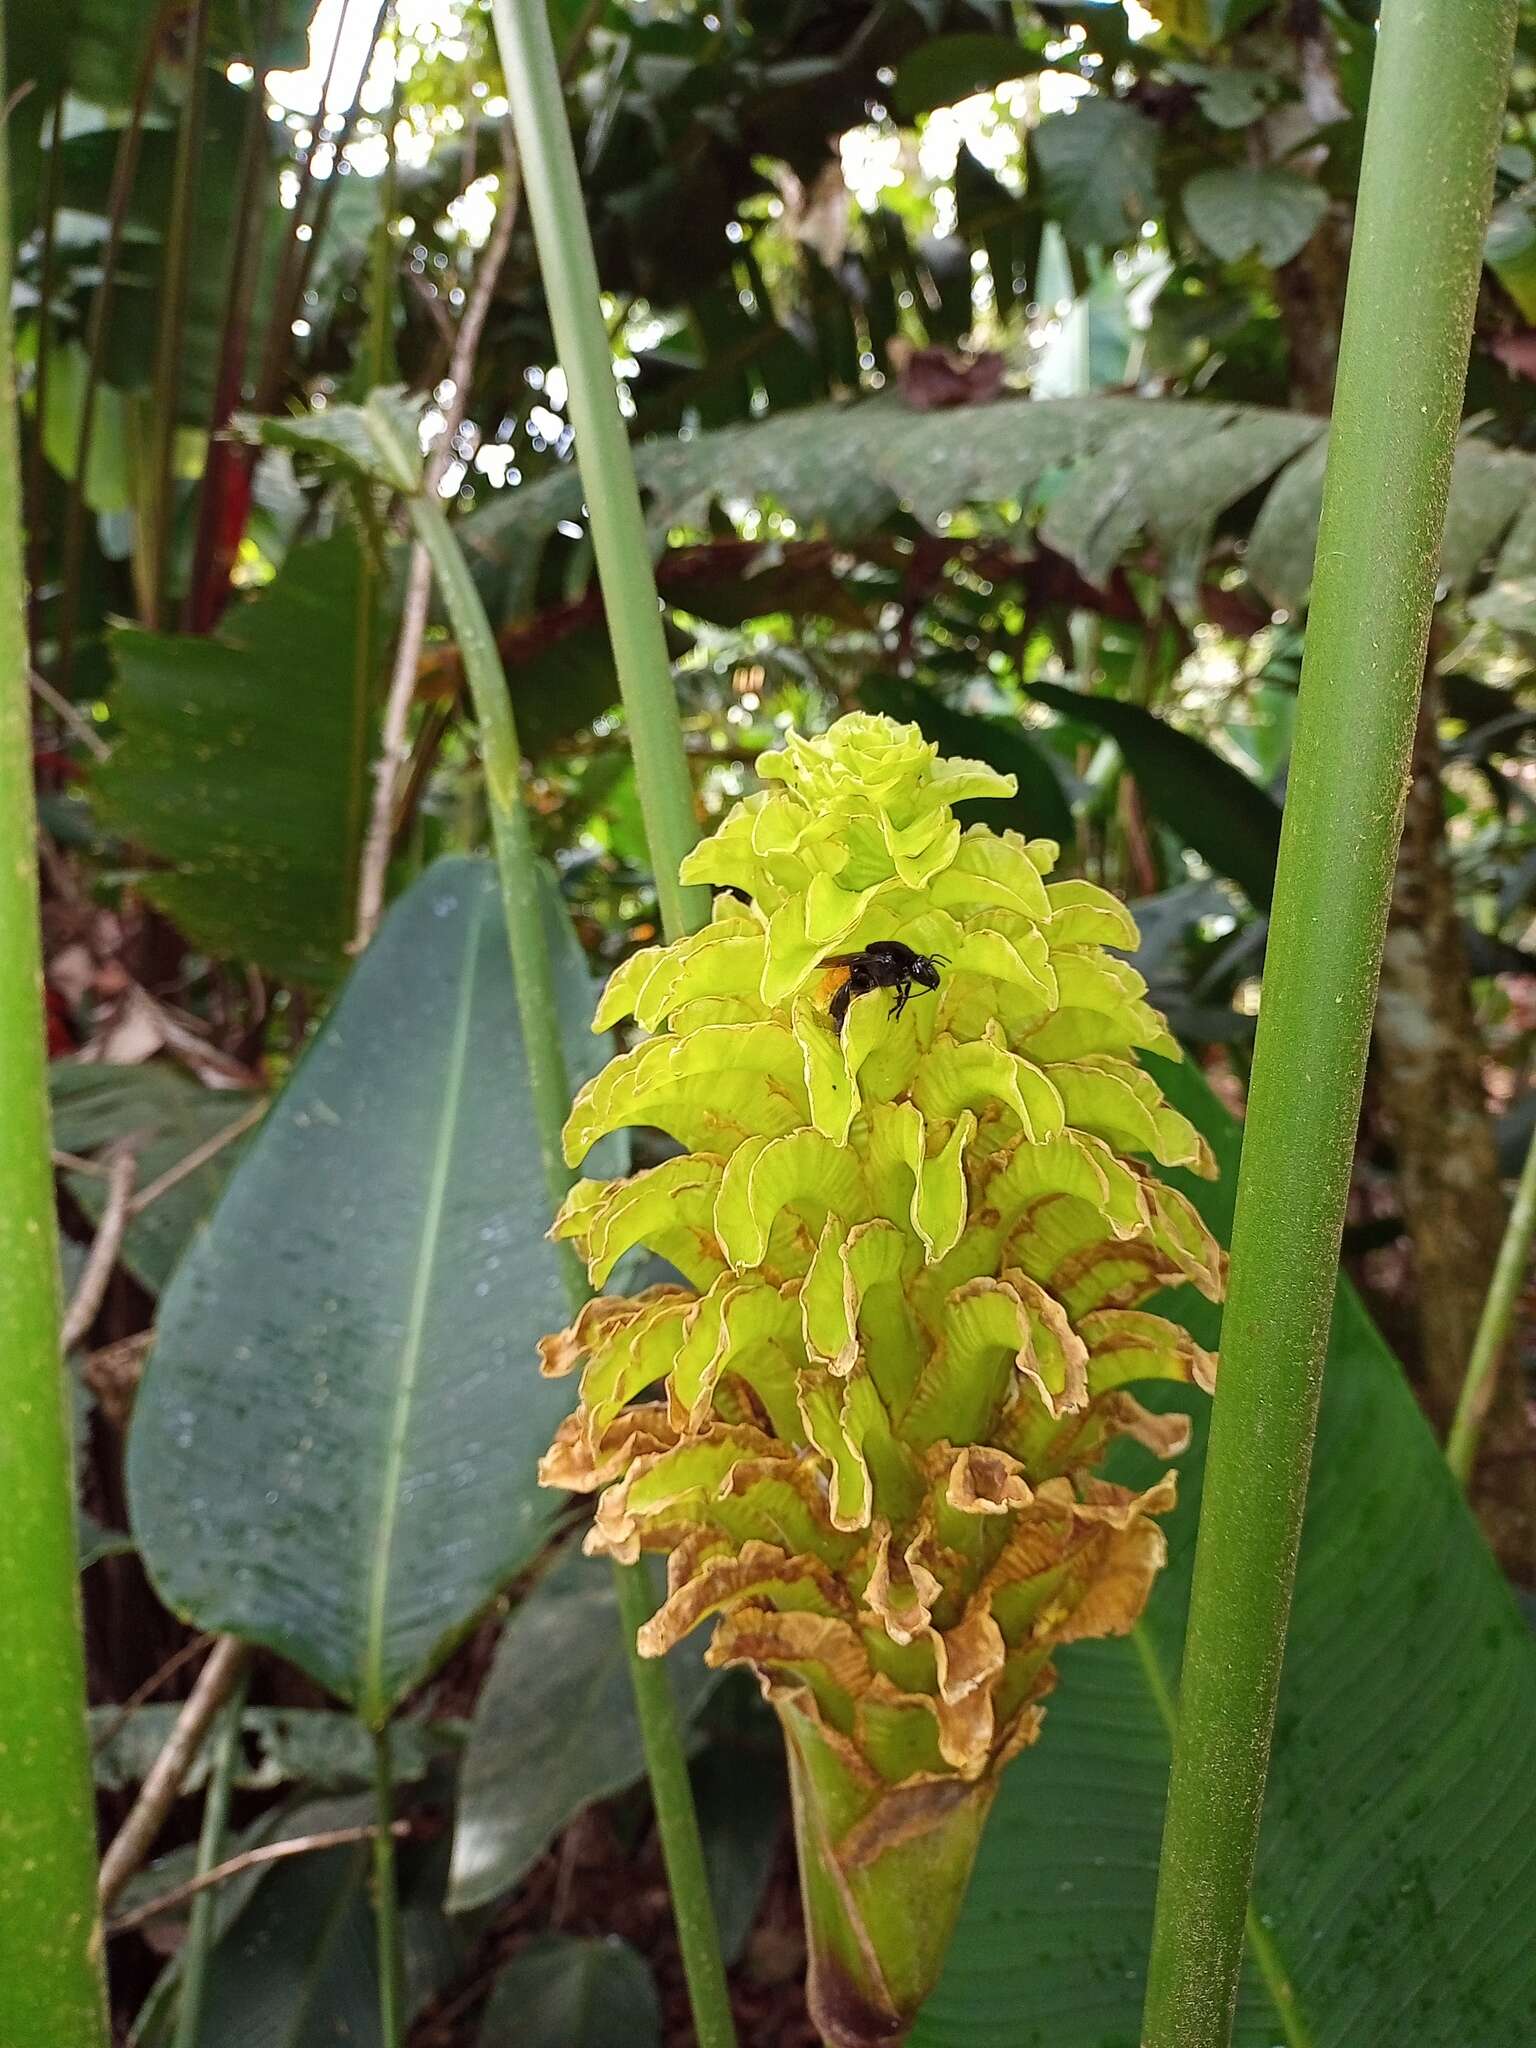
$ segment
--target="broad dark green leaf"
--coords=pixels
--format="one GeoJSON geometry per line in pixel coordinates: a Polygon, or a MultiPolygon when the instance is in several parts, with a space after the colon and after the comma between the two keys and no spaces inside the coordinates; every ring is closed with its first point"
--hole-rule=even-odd
{"type": "Polygon", "coordinates": [[[995,87],[1011,79],[1027,77],[1041,68],[1041,59],[1010,36],[974,33],[937,36],[922,43],[898,66],[893,94],[897,112],[906,120],[995,87]]]}
{"type": "Polygon", "coordinates": [[[1260,119],[1281,88],[1281,80],[1272,72],[1236,66],[1212,66],[1189,62],[1172,62],[1168,67],[1171,74],[1182,82],[1194,86],[1202,114],[1216,126],[1225,129],[1241,129],[1260,119]]]}
{"type": "Polygon", "coordinates": [[[1202,743],[1136,705],[1047,684],[1031,685],[1030,694],[1067,718],[1102,731],[1115,740],[1153,813],[1201,856],[1214,871],[1239,884],[1257,908],[1267,908],[1271,895],[1279,841],[1280,807],[1270,793],[1202,743]]]}
{"type": "MultiPolygon", "coordinates": [[[[734,1966],[745,1948],[765,1892],[777,1851],[790,1825],[788,1782],[777,1760],[722,1741],[707,1748],[690,1773],[722,1953],[728,1967],[734,1966]]],[[[776,1727],[769,1722],[769,1739],[779,1748],[776,1727]]]]}
{"type": "MultiPolygon", "coordinates": [[[[1395,1361],[1351,1292],[1340,1288],[1283,1682],[1236,2031],[1235,2048],[1472,2048],[1519,2048],[1536,2006],[1536,1781],[1528,1763],[1536,1712],[1536,1650],[1395,1361]]],[[[1179,1662],[1197,1512],[1207,1403],[1187,1396],[1198,1439],[1181,1463],[1181,1505],[1167,1525],[1172,1559],[1133,1638],[1070,1648],[1040,1741],[1006,1773],[944,1979],[915,2030],[912,2048],[1136,2048],[1179,1662]]],[[[1189,1187],[1220,1231],[1229,1222],[1240,1133],[1192,1069],[1157,1065],[1160,1081],[1217,1146],[1223,1181],[1189,1187]]],[[[1217,1312],[1178,1295],[1169,1301],[1203,1341],[1213,1342],[1217,1312]]]]}
{"type": "Polygon", "coordinates": [[[1079,101],[1070,111],[1048,115],[1036,128],[1032,144],[1043,182],[1045,207],[1073,245],[1115,247],[1138,236],[1142,223],[1157,212],[1157,127],[1143,115],[1122,101],[1093,96],[1079,101]]]}
{"type": "MultiPolygon", "coordinates": [[[[84,1156],[118,1140],[133,1140],[136,1160],[136,1191],[141,1194],[198,1150],[245,1120],[261,1100],[248,1091],[207,1089],[182,1069],[157,1062],[123,1066],[55,1062],[48,1070],[55,1143],[65,1151],[84,1156]]],[[[245,1136],[235,1135],[214,1155],[161,1194],[127,1226],[121,1260],[150,1293],[161,1293],[188,1241],[210,1213],[245,1145],[245,1136]]],[[[105,1182],[99,1176],[70,1171],[65,1177],[70,1193],[93,1222],[99,1219],[105,1200],[105,1182]]]]}
{"type": "Polygon", "coordinates": [[[872,708],[920,726],[926,738],[937,743],[942,753],[982,760],[1000,772],[1017,776],[1018,794],[1005,802],[989,801],[985,810],[996,829],[1013,828],[1028,836],[1046,836],[1070,845],[1076,830],[1063,785],[1044,747],[1020,724],[958,711],[922,685],[900,678],[876,678],[863,684],[860,698],[872,708]]]}
{"type": "MultiPolygon", "coordinates": [[[[536,1486],[535,1464],[571,1397],[567,1385],[539,1377],[534,1340],[567,1319],[534,1139],[497,883],[488,862],[440,861],[393,909],[162,1299],[159,1336],[137,1403],[128,1456],[132,1526],[165,1603],[198,1623],[269,1644],[378,1724],[543,1542],[558,1504],[536,1486]]],[[[569,1058],[577,1082],[600,1062],[585,960],[551,889],[546,906],[569,1058]]]]}
{"type": "MultiPolygon", "coordinates": [[[[358,654],[369,589],[355,538],[344,532],[292,550],[274,581],[230,610],[212,639],[123,630],[113,638],[118,676],[112,699],[120,735],[93,785],[103,819],[152,858],[140,885],[195,941],[221,957],[253,961],[279,978],[325,984],[336,976],[352,928],[357,866],[367,809],[375,675],[358,654]]],[[[375,648],[377,611],[368,611],[375,648]]]]}
{"type": "MultiPolygon", "coordinates": [[[[646,1765],[609,1565],[583,1557],[578,1539],[570,1542],[508,1622],[477,1706],[461,1775],[449,1894],[452,1910],[466,1911],[510,1891],[581,1807],[626,1789],[643,1775],[646,1765]]],[[[667,1665],[682,1722],[691,1720],[719,1676],[704,1666],[702,1640],[669,1658],[667,1665]]],[[[665,1586],[658,1572],[652,1590],[659,1600],[665,1586]]]]}
{"type": "Polygon", "coordinates": [[[1292,260],[1308,242],[1328,208],[1327,193],[1316,182],[1284,169],[1236,167],[1201,171],[1183,187],[1182,202],[1189,225],[1207,248],[1224,261],[1237,261],[1253,253],[1273,268],[1292,260]]]}
{"type": "Polygon", "coordinates": [[[661,2020],[659,2003],[649,1969],[638,1953],[616,1937],[599,1939],[552,1935],[540,1938],[518,1954],[499,1974],[477,2036],[477,2048],[620,2048],[661,2048],[661,2020]]]}

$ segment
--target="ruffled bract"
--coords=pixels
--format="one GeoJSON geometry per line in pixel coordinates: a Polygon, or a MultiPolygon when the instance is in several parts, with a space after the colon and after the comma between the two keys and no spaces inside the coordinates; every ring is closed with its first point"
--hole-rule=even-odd
{"type": "MultiPolygon", "coordinates": [[[[999,1769],[1038,1733],[1058,1645],[1130,1628],[1165,1553],[1155,1517],[1173,1502],[1172,1474],[1138,1494],[1094,1476],[1111,1440],[1130,1434],[1164,1457],[1184,1448],[1185,1419],[1147,1412],[1127,1387],[1158,1377],[1211,1385],[1215,1360],[1144,1302],[1183,1280],[1218,1296],[1223,1257],[1186,1198],[1156,1179],[1152,1163],[1213,1172],[1206,1144],[1135,1061],[1139,1049],[1178,1055],[1139,974],[1107,947],[1134,947],[1136,928],[1120,902],[1085,880],[1050,882],[1056,844],[957,823],[954,802],[1013,793],[1012,780],[975,761],[941,760],[916,728],[857,714],[758,763],[766,784],[687,858],[683,879],[720,886],[713,922],[687,940],[634,955],[609,981],[595,1028],[630,1017],[648,1034],[580,1092],[566,1131],[571,1163],[617,1126],[657,1126],[685,1150],[627,1181],[577,1183],[555,1228],[578,1247],[599,1287],[626,1251],[648,1246],[682,1277],[631,1299],[599,1298],[542,1351],[546,1372],[581,1371],[581,1398],[541,1468],[547,1483],[601,1494],[587,1547],[630,1562],[646,1549],[669,1555],[669,1596],[640,1639],[649,1655],[713,1620],[712,1662],[751,1664],[786,1722],[800,1801],[816,1804],[816,1843],[850,1881],[929,1829],[941,1840],[964,1800],[983,1813],[999,1769]],[[897,1017],[884,990],[853,1000],[840,1033],[828,1015],[829,960],[879,939],[945,958],[937,993],[917,992],[897,1017]]],[[[849,1957],[821,1955],[820,2006],[828,2040],[864,2038],[833,2015],[840,1998],[905,2010],[922,1991],[884,1974],[860,1926],[849,1957]]]]}

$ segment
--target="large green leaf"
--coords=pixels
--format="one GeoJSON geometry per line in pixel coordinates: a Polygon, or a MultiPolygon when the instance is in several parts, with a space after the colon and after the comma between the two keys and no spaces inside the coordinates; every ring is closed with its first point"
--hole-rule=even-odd
{"type": "MultiPolygon", "coordinates": [[[[128,1457],[132,1526],[165,1603],[201,1626],[233,1632],[273,1646],[377,1724],[452,1645],[489,1598],[541,1545],[555,1516],[555,1497],[536,1488],[535,1463],[570,1399],[566,1383],[540,1379],[533,1341],[566,1317],[536,1152],[499,896],[488,862],[441,861],[395,906],[163,1297],[158,1340],[136,1407],[128,1457]]],[[[600,1060],[584,957],[551,890],[546,911],[574,1080],[600,1060]]]]}
{"type": "Polygon", "coordinates": [[[996,34],[968,33],[935,37],[919,45],[898,67],[893,94],[897,111],[905,121],[1036,72],[1042,67],[1038,54],[1023,47],[1015,37],[996,34]]]}
{"type": "Polygon", "coordinates": [[[1184,186],[1182,197],[1187,221],[1201,241],[1219,258],[1234,262],[1254,253],[1266,264],[1276,268],[1292,260],[1308,242],[1327,210],[1328,196],[1318,183],[1287,170],[1270,167],[1236,167],[1201,171],[1184,186]]]}
{"type": "MultiPolygon", "coordinates": [[[[1514,2048],[1530,2039],[1536,2000],[1536,1795],[1536,1650],[1396,1364],[1352,1293],[1340,1287],[1283,1682],[1235,2048],[1514,2048]]],[[[1197,1445],[1181,1462],[1181,1505],[1167,1525],[1172,1559],[1133,1638],[1068,1649],[1041,1741],[1006,1774],[946,1973],[913,2035],[913,2048],[1136,2048],[1178,1671],[1200,1484],[1206,1403],[1188,1398],[1197,1445]]],[[[1192,1069],[1158,1065],[1159,1080],[1214,1142],[1224,1169],[1220,1186],[1189,1187],[1218,1229],[1229,1222],[1240,1133],[1192,1069]]],[[[1205,1343],[1213,1340],[1217,1312],[1178,1296],[1171,1303],[1205,1343]]]]}
{"type": "MultiPolygon", "coordinates": [[[[121,731],[93,786],[103,818],[153,859],[141,886],[194,940],[221,957],[250,960],[280,978],[324,984],[336,976],[353,920],[357,865],[366,818],[375,677],[359,653],[368,596],[358,544],[349,531],[293,549],[273,582],[228,612],[214,637],[205,639],[124,629],[113,638],[118,676],[111,703],[121,731]]],[[[369,619],[371,646],[379,646],[376,615],[369,619]]]]}
{"type": "MultiPolygon", "coordinates": [[[[457,1912],[483,1904],[510,1890],[581,1807],[627,1788],[642,1776],[646,1765],[610,1567],[583,1557],[579,1540],[571,1541],[509,1621],[478,1702],[463,1763],[450,1881],[450,1906],[457,1912]]],[[[668,1662],[680,1717],[691,1720],[717,1676],[704,1667],[702,1641],[668,1662]]],[[[658,1569],[652,1589],[659,1602],[665,1587],[658,1569]]]]}
{"type": "Polygon", "coordinates": [[[661,2040],[661,2012],[650,1970],[638,1954],[621,1940],[549,1935],[535,1941],[504,1968],[496,1982],[477,2037],[477,2048],[619,2048],[657,2048],[661,2040]]]}
{"type": "Polygon", "coordinates": [[[1157,212],[1157,129],[1152,122],[1127,103],[1096,96],[1080,100],[1070,111],[1052,114],[1041,121],[1034,135],[1034,154],[1042,176],[1045,208],[1072,244],[1114,247],[1138,236],[1142,223],[1157,212]]]}
{"type": "MultiPolygon", "coordinates": [[[[703,529],[716,506],[734,509],[772,500],[806,532],[824,531],[853,547],[905,511],[935,532],[968,506],[1002,507],[1099,584],[1152,546],[1176,597],[1195,605],[1213,534],[1247,540],[1247,578],[1268,604],[1299,611],[1308,597],[1320,502],[1325,421],[1292,412],[1195,400],[1100,397],[1035,401],[1023,397],[924,414],[889,393],[854,405],[808,407],[747,426],[639,447],[636,462],[658,551],[673,529],[703,529]]],[[[1536,457],[1467,440],[1458,447],[1442,557],[1445,580],[1452,591],[1500,590],[1528,624],[1536,597],[1536,457]]],[[[525,619],[533,603],[542,558],[562,522],[580,517],[580,479],[567,471],[501,495],[463,521],[461,530],[494,616],[525,619]]]]}

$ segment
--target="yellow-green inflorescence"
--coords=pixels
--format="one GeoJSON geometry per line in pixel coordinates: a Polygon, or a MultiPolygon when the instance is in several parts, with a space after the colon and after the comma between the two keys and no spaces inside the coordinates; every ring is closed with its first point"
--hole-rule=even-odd
{"type": "Polygon", "coordinates": [[[546,1483],[600,1494],[587,1548],[631,1562],[645,1549],[669,1554],[669,1596],[639,1641],[650,1656],[714,1619],[711,1662],[754,1667],[788,1735],[813,1955],[812,1997],[827,2040],[898,2040],[936,1970],[999,1770],[1038,1734],[1057,1646],[1130,1628],[1165,1554],[1156,1518],[1174,1500],[1173,1474],[1138,1493],[1094,1476],[1111,1440],[1128,1434],[1165,1457],[1185,1447],[1185,1418],[1148,1413],[1127,1387],[1151,1378],[1211,1383],[1215,1360],[1143,1302],[1179,1281],[1219,1295],[1223,1257],[1186,1198],[1158,1181],[1147,1162],[1212,1172],[1206,1145],[1136,1062],[1136,1050],[1179,1051],[1120,949],[1135,947],[1136,927],[1119,901],[1085,880],[1050,881],[1057,845],[957,823],[956,802],[1013,793],[1013,781],[974,761],[940,759],[916,728],[859,714],[759,760],[768,788],[742,803],[682,871],[723,889],[705,930],[630,958],[610,980],[594,1028],[631,1016],[649,1034],[581,1091],[566,1129],[571,1163],[616,1126],[657,1126],[687,1149],[628,1180],[578,1182],[557,1222],[601,1286],[625,1251],[647,1245],[683,1277],[632,1298],[599,1298],[542,1349],[546,1372],[581,1370],[581,1398],[541,1468],[546,1483]],[[943,959],[937,992],[917,992],[897,1016],[885,990],[852,999],[840,1032],[829,1015],[827,958],[886,939],[943,959]]]}

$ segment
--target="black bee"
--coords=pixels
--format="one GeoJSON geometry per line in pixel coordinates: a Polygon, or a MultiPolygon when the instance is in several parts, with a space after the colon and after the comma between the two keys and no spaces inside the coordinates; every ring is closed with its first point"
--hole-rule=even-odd
{"type": "Polygon", "coordinates": [[[829,971],[817,992],[823,1001],[830,997],[829,1016],[839,1034],[849,1007],[856,998],[884,988],[895,992],[889,1016],[898,1017],[917,990],[937,990],[940,981],[939,966],[949,964],[946,955],[922,955],[897,940],[875,940],[859,952],[829,956],[820,964],[829,971]]]}

